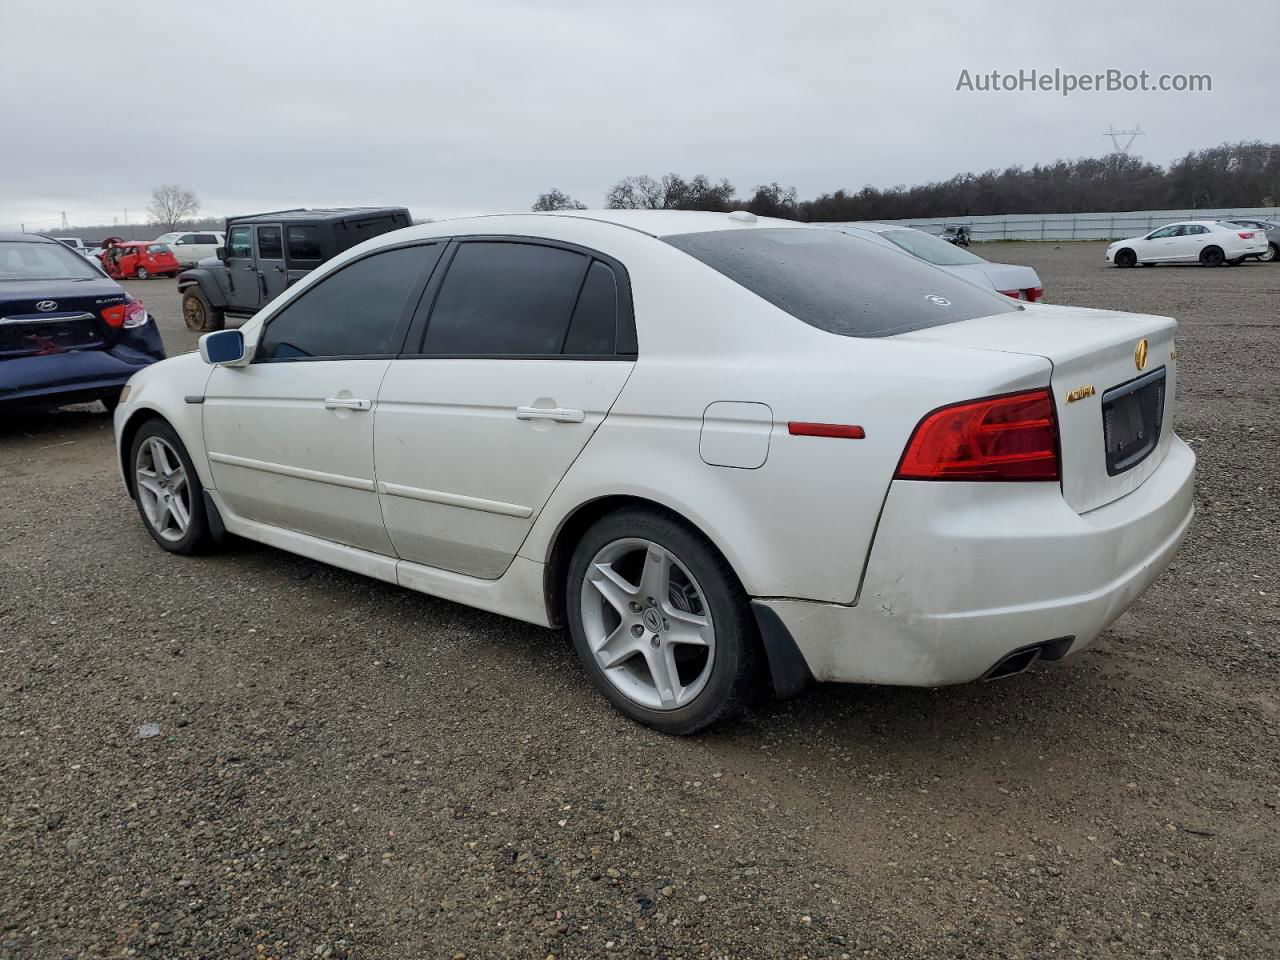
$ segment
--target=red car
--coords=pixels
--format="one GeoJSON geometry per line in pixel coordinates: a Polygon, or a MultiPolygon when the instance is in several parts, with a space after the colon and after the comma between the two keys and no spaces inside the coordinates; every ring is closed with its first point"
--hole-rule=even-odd
{"type": "Polygon", "coordinates": [[[181,268],[177,258],[167,244],[143,241],[121,241],[111,238],[106,243],[106,249],[98,256],[108,275],[114,279],[138,278],[144,279],[161,274],[175,278],[181,268]]]}

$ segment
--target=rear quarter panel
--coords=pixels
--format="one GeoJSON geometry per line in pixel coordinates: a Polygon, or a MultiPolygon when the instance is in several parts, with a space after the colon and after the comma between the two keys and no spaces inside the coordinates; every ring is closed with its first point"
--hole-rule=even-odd
{"type": "Polygon", "coordinates": [[[948,402],[1048,384],[1050,364],[1042,358],[996,353],[957,360],[957,351],[930,343],[841,337],[810,327],[669,245],[650,239],[635,251],[606,250],[627,265],[632,283],[639,340],[639,362],[611,411],[543,509],[520,554],[546,563],[559,528],[583,504],[610,495],[631,495],[665,505],[698,526],[730,561],[749,594],[853,603],[890,480],[911,431],[925,413],[948,402]],[[699,439],[704,411],[717,400],[766,404],[774,413],[767,458],[757,469],[712,466],[699,457],[699,439]],[[790,436],[789,420],[862,425],[866,439],[852,440],[790,436]]]}

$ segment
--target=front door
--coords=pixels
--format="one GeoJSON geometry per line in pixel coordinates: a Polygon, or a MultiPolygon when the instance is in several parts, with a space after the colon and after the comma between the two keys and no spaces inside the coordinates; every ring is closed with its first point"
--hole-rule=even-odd
{"type": "Polygon", "coordinates": [[[257,340],[253,363],[243,367],[218,367],[209,381],[203,406],[205,441],[216,488],[231,511],[240,517],[382,554],[394,554],[381,517],[374,479],[373,419],[379,385],[401,344],[425,269],[434,263],[432,248],[418,246],[378,252],[343,266],[265,319],[262,328],[249,334],[257,340]]]}
{"type": "Polygon", "coordinates": [[[257,264],[263,295],[264,304],[279,295],[288,286],[282,239],[281,225],[258,225],[256,229],[257,251],[257,264]]]}
{"type": "Polygon", "coordinates": [[[457,244],[428,316],[417,316],[409,340],[417,355],[393,360],[382,385],[375,421],[374,448],[382,513],[397,554],[406,560],[485,579],[496,579],[506,570],[552,492],[609,411],[634,366],[634,334],[618,336],[619,326],[630,324],[630,306],[621,266],[576,248],[529,242],[478,240],[457,244]]]}
{"type": "Polygon", "coordinates": [[[1177,257],[1177,239],[1181,232],[1181,226],[1177,224],[1161,228],[1149,235],[1138,251],[1139,259],[1146,261],[1167,261],[1177,257]]]}
{"type": "Polygon", "coordinates": [[[228,236],[225,264],[229,285],[229,305],[236,310],[244,312],[255,312],[262,302],[255,252],[252,225],[232,226],[228,236]]]}

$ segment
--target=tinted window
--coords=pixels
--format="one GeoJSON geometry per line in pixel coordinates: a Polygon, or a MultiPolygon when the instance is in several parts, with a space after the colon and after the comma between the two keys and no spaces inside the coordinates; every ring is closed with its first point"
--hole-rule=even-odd
{"type": "Polygon", "coordinates": [[[938,237],[913,229],[884,231],[880,236],[909,253],[927,262],[937,265],[963,265],[985,263],[981,258],[956,245],[950,243],[938,237]]]}
{"type": "Polygon", "coordinates": [[[266,260],[275,260],[283,258],[280,226],[269,226],[257,228],[259,257],[266,260]]]}
{"type": "Polygon", "coordinates": [[[427,328],[423,353],[439,355],[547,355],[560,354],[587,259],[583,254],[546,246],[499,242],[471,242],[460,245],[438,294],[427,328]]]}
{"type": "Polygon", "coordinates": [[[1148,235],[1148,239],[1157,239],[1170,238],[1178,235],[1180,230],[1180,225],[1173,225],[1159,229],[1148,235]]]}
{"type": "Polygon", "coordinates": [[[192,243],[204,245],[217,245],[217,239],[215,235],[211,234],[195,234],[192,243]]]}
{"type": "Polygon", "coordinates": [[[877,243],[823,228],[766,228],[717,231],[669,236],[666,240],[771,303],[814,327],[844,336],[880,337],[1021,309],[1009,298],[984,290],[925,263],[877,243]]]}
{"type": "Polygon", "coordinates": [[[251,227],[234,227],[230,232],[230,240],[228,246],[228,256],[237,257],[247,258],[252,256],[252,244],[251,227]]]}
{"type": "Polygon", "coordinates": [[[97,279],[102,276],[81,256],[60,243],[5,242],[0,242],[0,283],[8,280],[97,279]]]}
{"type": "Polygon", "coordinates": [[[434,264],[440,253],[440,244],[395,249],[367,257],[337,271],[298,297],[268,322],[258,349],[258,360],[286,360],[312,357],[385,356],[398,352],[397,329],[410,295],[424,270],[434,264]]]}
{"type": "Polygon", "coordinates": [[[618,296],[616,278],[612,269],[600,261],[594,261],[590,267],[573,313],[562,353],[572,355],[612,355],[615,350],[618,296]]]}
{"type": "Polygon", "coordinates": [[[320,226],[288,226],[287,231],[288,255],[290,260],[294,261],[303,260],[320,261],[323,257],[320,242],[320,226]]]}

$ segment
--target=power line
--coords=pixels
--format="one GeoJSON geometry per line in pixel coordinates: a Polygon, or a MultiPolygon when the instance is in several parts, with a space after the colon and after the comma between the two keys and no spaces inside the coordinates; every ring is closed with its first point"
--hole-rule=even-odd
{"type": "Polygon", "coordinates": [[[1109,126],[1108,130],[1103,133],[1103,137],[1111,137],[1114,153],[1127,154],[1137,136],[1145,135],[1138,123],[1132,130],[1116,130],[1114,125],[1109,126]],[[1120,144],[1120,139],[1127,137],[1122,147],[1120,144]]]}

